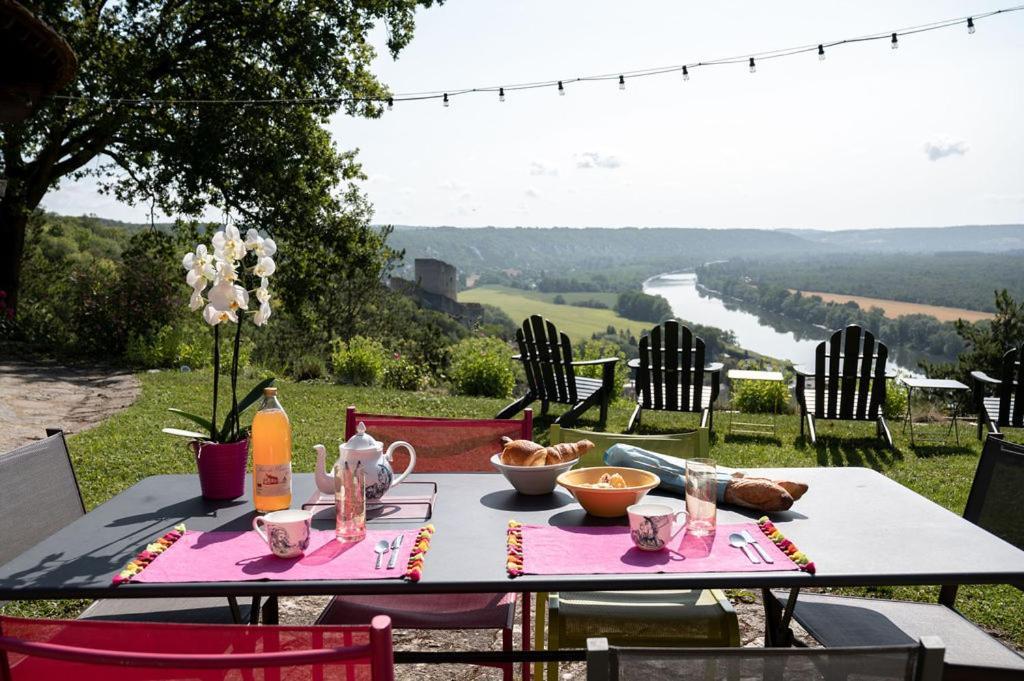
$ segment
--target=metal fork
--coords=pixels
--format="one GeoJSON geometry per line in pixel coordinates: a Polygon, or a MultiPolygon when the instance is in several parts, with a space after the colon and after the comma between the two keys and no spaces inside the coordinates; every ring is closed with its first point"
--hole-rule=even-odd
{"type": "Polygon", "coordinates": [[[751,534],[746,530],[742,530],[740,534],[748,543],[754,547],[764,561],[769,564],[774,563],[773,559],[766,552],[757,542],[751,534]]]}

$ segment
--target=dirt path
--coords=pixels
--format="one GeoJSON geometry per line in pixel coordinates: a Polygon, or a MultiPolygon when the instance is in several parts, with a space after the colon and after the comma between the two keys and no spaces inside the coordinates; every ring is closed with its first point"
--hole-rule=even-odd
{"type": "Polygon", "coordinates": [[[0,453],[44,437],[46,427],[60,427],[68,433],[76,433],[98,424],[108,417],[133,403],[140,393],[140,384],[131,372],[105,367],[70,367],[52,363],[39,363],[7,360],[0,363],[0,453]]]}

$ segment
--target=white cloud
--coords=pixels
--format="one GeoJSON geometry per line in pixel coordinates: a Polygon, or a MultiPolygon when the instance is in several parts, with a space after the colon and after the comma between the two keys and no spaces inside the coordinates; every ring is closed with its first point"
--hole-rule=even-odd
{"type": "Polygon", "coordinates": [[[541,161],[534,161],[530,163],[530,175],[535,176],[558,176],[558,169],[547,164],[541,161]]]}
{"type": "Polygon", "coordinates": [[[617,157],[596,152],[585,152],[576,155],[576,167],[583,169],[599,168],[610,169],[614,169],[622,166],[621,162],[617,157]]]}
{"type": "Polygon", "coordinates": [[[438,184],[438,188],[444,190],[455,192],[464,190],[466,187],[462,184],[454,180],[447,180],[438,184]]]}
{"type": "Polygon", "coordinates": [[[933,141],[926,142],[924,146],[924,150],[930,161],[935,161],[952,156],[960,156],[964,155],[968,152],[969,148],[968,144],[962,140],[953,140],[946,138],[941,138],[933,141]]]}
{"type": "Polygon", "coordinates": [[[540,198],[541,194],[536,188],[532,187],[528,187],[524,192],[527,197],[535,199],[540,198]]]}

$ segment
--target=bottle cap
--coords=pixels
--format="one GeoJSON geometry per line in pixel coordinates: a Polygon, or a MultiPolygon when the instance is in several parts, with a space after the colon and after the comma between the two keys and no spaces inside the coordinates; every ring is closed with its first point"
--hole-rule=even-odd
{"type": "Polygon", "coordinates": [[[263,391],[264,396],[276,396],[278,391],[277,387],[266,387],[263,391]]]}

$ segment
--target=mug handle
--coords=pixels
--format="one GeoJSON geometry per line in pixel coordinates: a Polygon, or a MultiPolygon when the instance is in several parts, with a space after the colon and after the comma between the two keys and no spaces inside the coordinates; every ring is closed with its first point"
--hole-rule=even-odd
{"type": "Polygon", "coordinates": [[[257,532],[264,542],[269,542],[267,535],[261,526],[260,521],[266,522],[264,516],[257,515],[253,521],[253,530],[257,532]]]}
{"type": "Polygon", "coordinates": [[[686,518],[687,513],[685,510],[681,510],[672,514],[673,522],[673,530],[670,538],[674,539],[681,531],[684,531],[687,525],[686,520],[680,523],[677,518],[682,514],[686,518]]]}
{"type": "Polygon", "coordinates": [[[403,447],[408,451],[410,458],[409,464],[404,472],[392,481],[392,487],[397,485],[403,481],[414,469],[416,461],[416,454],[415,450],[409,443],[402,441],[394,441],[388,448],[385,454],[385,458],[390,462],[392,459],[392,452],[399,447],[403,447]]]}

